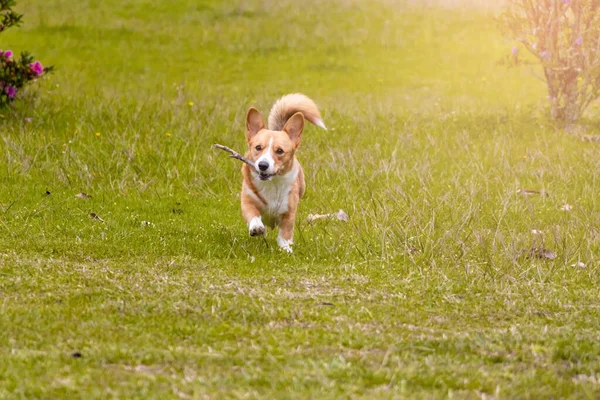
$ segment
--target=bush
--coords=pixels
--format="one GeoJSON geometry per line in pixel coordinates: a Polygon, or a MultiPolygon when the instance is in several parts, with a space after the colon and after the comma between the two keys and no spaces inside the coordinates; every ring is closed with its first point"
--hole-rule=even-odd
{"type": "MultiPolygon", "coordinates": [[[[577,121],[590,103],[600,96],[600,2],[596,0],[509,0],[508,6],[502,17],[503,25],[512,38],[520,43],[539,60],[542,65],[547,85],[551,117],[569,123],[577,121]]],[[[514,55],[518,49],[513,49],[514,55]]]]}
{"type": "MultiPolygon", "coordinates": [[[[29,53],[24,52],[16,59],[11,50],[0,50],[0,107],[6,106],[15,99],[20,90],[29,82],[45,75],[53,70],[53,66],[47,67],[43,67],[39,61],[34,61],[34,59],[29,53]]],[[[15,4],[15,0],[0,0],[0,34],[10,27],[20,25],[23,16],[13,11],[12,8],[15,4]]]]}

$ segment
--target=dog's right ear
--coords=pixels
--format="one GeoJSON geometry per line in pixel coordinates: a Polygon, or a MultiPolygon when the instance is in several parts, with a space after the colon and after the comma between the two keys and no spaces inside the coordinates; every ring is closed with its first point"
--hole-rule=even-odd
{"type": "Polygon", "coordinates": [[[255,108],[251,107],[248,111],[246,119],[246,135],[248,142],[253,137],[261,130],[265,128],[264,121],[262,116],[260,112],[255,108]]]}

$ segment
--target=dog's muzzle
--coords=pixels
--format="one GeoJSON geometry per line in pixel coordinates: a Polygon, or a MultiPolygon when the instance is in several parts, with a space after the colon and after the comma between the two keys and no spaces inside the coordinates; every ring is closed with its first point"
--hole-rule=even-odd
{"type": "Polygon", "coordinates": [[[263,181],[267,181],[271,180],[274,175],[272,174],[263,173],[259,173],[258,175],[259,179],[263,181]]]}

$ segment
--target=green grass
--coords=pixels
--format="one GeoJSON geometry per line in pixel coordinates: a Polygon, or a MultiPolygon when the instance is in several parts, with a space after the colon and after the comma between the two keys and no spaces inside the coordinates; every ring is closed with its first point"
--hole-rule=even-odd
{"type": "MultiPolygon", "coordinates": [[[[2,34],[2,49],[31,50],[44,64],[56,64],[56,72],[36,85],[0,119],[0,398],[582,398],[600,397],[599,277],[600,221],[599,146],[560,132],[545,118],[544,87],[533,67],[510,68],[503,62],[514,44],[503,39],[492,17],[497,8],[395,1],[149,1],[52,1],[18,3],[26,25],[2,34]],[[279,252],[272,232],[266,241],[249,237],[239,212],[240,164],[209,147],[216,142],[244,151],[244,115],[251,104],[266,112],[277,97],[297,90],[318,102],[330,131],[307,127],[299,156],[305,168],[309,191],[300,205],[293,256],[279,252]],[[349,222],[306,222],[309,213],[335,212],[341,208],[349,214],[349,222]],[[532,247],[544,247],[558,254],[555,260],[529,259],[522,254],[532,247]],[[547,195],[520,196],[517,189],[544,190],[547,195]],[[74,196],[82,191],[92,196],[88,201],[74,196]],[[104,221],[88,218],[93,211],[104,221]]],[[[592,107],[586,124],[593,133],[597,112],[592,107]]]]}

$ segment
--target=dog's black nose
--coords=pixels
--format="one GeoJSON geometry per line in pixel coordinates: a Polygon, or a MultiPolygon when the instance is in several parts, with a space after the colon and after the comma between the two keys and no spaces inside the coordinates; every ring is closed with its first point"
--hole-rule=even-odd
{"type": "Polygon", "coordinates": [[[258,167],[260,171],[266,171],[269,167],[269,163],[266,161],[262,161],[258,163],[258,167]]]}

